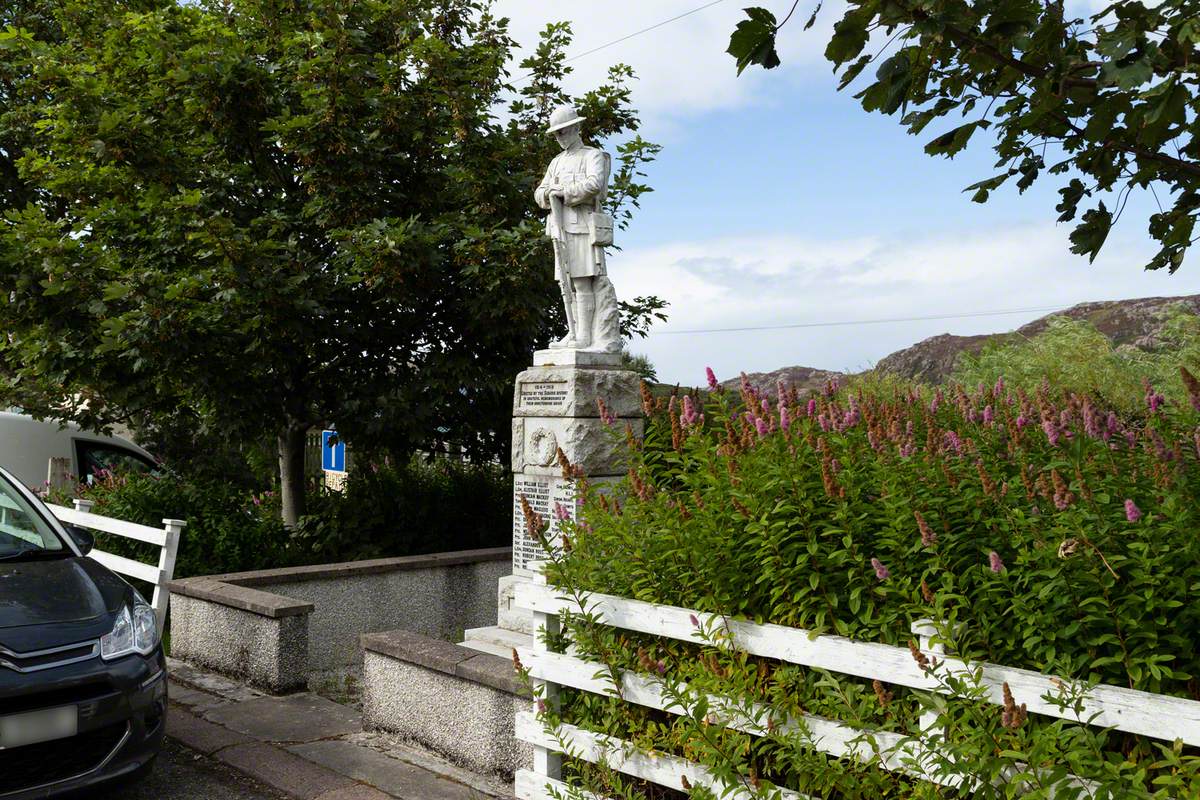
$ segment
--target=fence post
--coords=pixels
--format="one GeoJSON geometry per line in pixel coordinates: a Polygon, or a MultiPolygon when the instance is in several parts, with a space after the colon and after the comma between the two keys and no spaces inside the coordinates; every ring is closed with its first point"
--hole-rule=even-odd
{"type": "Polygon", "coordinates": [[[47,490],[58,490],[65,489],[71,486],[73,482],[70,459],[66,457],[51,457],[48,461],[48,471],[46,483],[47,490]]]}
{"type": "Polygon", "coordinates": [[[152,603],[155,612],[160,636],[163,632],[166,614],[169,603],[169,591],[164,584],[173,578],[181,534],[187,522],[183,520],[171,519],[164,519],[163,522],[166,538],[160,554],[159,564],[160,580],[155,586],[152,603]]]}
{"type": "Polygon", "coordinates": [[[95,501],[82,499],[73,499],[73,505],[75,510],[82,513],[91,513],[95,501]]]}
{"type": "MultiPolygon", "coordinates": [[[[532,650],[547,652],[546,637],[557,636],[560,632],[560,620],[557,614],[533,611],[533,635],[532,650]]],[[[562,755],[551,749],[535,745],[533,770],[538,776],[555,780],[562,780],[562,755]]],[[[548,708],[554,711],[558,711],[560,701],[558,684],[535,678],[532,682],[535,692],[540,688],[543,700],[548,708]]],[[[545,563],[534,562],[530,565],[535,571],[534,583],[547,584],[543,568],[545,563]]],[[[537,713],[537,699],[534,703],[534,712],[537,713]]]]}
{"type": "MultiPolygon", "coordinates": [[[[914,621],[911,626],[911,632],[916,636],[919,649],[923,652],[932,654],[943,659],[946,653],[944,643],[934,643],[933,637],[939,635],[938,625],[931,619],[923,618],[914,621]]],[[[937,720],[937,713],[927,711],[922,713],[919,719],[919,723],[923,734],[928,734],[933,728],[937,720]]]]}

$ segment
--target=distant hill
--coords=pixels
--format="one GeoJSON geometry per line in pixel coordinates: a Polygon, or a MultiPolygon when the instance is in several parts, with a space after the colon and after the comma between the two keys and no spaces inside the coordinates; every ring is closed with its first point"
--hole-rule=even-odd
{"type": "MultiPolygon", "coordinates": [[[[802,394],[810,390],[820,390],[830,378],[843,373],[799,366],[782,368],[768,373],[749,373],[745,376],[751,385],[765,392],[773,392],[780,379],[787,385],[793,387],[802,394]]],[[[725,387],[737,390],[740,386],[741,377],[722,382],[725,387]]]]}
{"type": "MultiPolygon", "coordinates": [[[[1144,349],[1154,348],[1160,338],[1163,321],[1161,312],[1171,305],[1182,304],[1200,315],[1200,295],[1159,297],[1084,303],[1044,316],[1010,332],[970,336],[959,336],[946,333],[934,336],[884,357],[874,366],[876,371],[934,384],[944,382],[951,375],[960,352],[977,354],[985,344],[1035,336],[1045,330],[1051,318],[1062,316],[1089,321],[1117,346],[1129,346],[1144,349]]],[[[801,390],[819,389],[828,378],[839,373],[799,366],[792,366],[765,373],[754,373],[747,376],[751,384],[764,390],[772,390],[779,378],[801,390]]],[[[724,382],[726,386],[737,387],[739,379],[724,382]]]]}

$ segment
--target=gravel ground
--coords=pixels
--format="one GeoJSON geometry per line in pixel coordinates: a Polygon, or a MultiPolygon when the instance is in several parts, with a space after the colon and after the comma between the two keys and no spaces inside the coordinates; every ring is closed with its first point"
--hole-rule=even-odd
{"type": "Polygon", "coordinates": [[[286,796],[247,778],[217,761],[186,748],[168,738],[151,774],[138,783],[113,784],[100,790],[90,790],[81,795],[74,795],[69,800],[147,800],[287,800],[286,796]]]}

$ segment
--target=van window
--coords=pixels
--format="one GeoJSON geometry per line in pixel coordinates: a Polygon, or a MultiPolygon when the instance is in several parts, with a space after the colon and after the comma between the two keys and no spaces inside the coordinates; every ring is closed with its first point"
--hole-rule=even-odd
{"type": "Polygon", "coordinates": [[[149,472],[155,468],[154,464],[136,452],[101,442],[76,441],[81,476],[90,484],[94,482],[97,475],[106,472],[133,472],[144,473],[149,472]]]}

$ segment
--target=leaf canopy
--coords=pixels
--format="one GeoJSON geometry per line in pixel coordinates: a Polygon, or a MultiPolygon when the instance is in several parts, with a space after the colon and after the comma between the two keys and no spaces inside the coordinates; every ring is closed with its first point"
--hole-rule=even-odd
{"type": "MultiPolygon", "coordinates": [[[[1030,0],[850,0],[824,51],[846,89],[871,63],[880,62],[873,81],[855,95],[867,111],[898,115],[911,134],[920,134],[934,120],[955,120],[926,144],[926,153],[954,157],[982,127],[991,130],[999,175],[967,187],[979,203],[1012,177],[1022,192],[1045,173],[1066,176],[1058,210],[1060,222],[1080,218],[1071,237],[1072,251],[1094,260],[1133,189],[1151,189],[1159,210],[1150,216],[1148,232],[1160,247],[1145,268],[1177,271],[1194,239],[1193,232],[1200,207],[1200,51],[1200,9],[1194,0],[1118,1],[1087,18],[1070,14],[1065,3],[1030,0]]],[[[751,8],[732,36],[729,52],[737,58],[739,73],[755,60],[752,55],[774,46],[779,26],[761,25],[763,9],[751,8]]]]}

